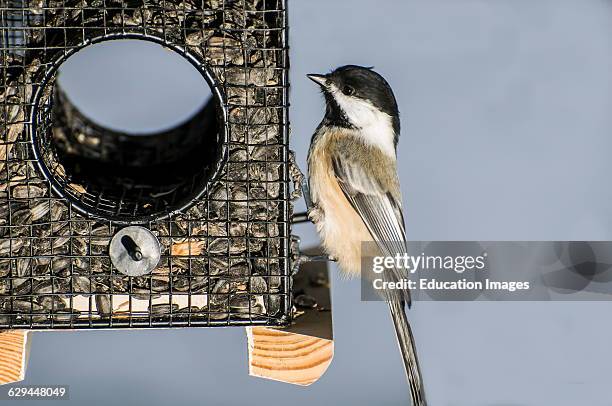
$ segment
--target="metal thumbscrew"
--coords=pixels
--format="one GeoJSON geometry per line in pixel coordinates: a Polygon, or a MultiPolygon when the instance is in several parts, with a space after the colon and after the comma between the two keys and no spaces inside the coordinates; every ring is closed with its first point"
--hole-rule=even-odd
{"type": "Polygon", "coordinates": [[[132,238],[128,235],[124,235],[121,239],[122,244],[130,256],[134,261],[140,261],[143,259],[143,255],[139,247],[132,238]]]}
{"type": "Polygon", "coordinates": [[[118,231],[111,240],[109,247],[109,255],[112,263],[119,272],[128,276],[140,276],[150,274],[155,268],[160,261],[161,253],[161,247],[155,235],[149,230],[140,226],[128,226],[118,231]]]}

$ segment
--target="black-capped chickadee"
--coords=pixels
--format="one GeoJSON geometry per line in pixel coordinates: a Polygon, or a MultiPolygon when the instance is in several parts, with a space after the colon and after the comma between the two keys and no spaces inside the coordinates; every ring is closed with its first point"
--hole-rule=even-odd
{"type": "MultiPolygon", "coordinates": [[[[321,237],[323,246],[327,253],[337,259],[340,269],[347,274],[359,275],[361,266],[361,254],[362,242],[373,241],[382,255],[389,256],[406,252],[406,240],[401,195],[396,162],[396,151],[400,130],[399,110],[392,89],[383,77],[369,68],[350,65],[341,67],[326,75],[312,74],[307,76],[320,86],[327,104],[325,116],[313,136],[308,155],[308,163],[310,198],[313,206],[308,213],[321,237]]],[[[421,406],[426,404],[422,380],[412,334],[405,312],[405,305],[410,303],[409,292],[386,290],[385,294],[390,309],[410,387],[413,405],[421,406]]],[[[391,281],[402,278],[398,270],[385,271],[384,277],[391,281]]]]}

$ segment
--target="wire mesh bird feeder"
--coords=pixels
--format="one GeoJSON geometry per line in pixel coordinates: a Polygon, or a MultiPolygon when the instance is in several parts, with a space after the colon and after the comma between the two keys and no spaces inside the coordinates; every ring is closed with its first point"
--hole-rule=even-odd
{"type": "Polygon", "coordinates": [[[290,318],[291,215],[287,110],[288,72],[286,8],[283,0],[0,0],[0,329],[66,329],[250,325],[286,326],[290,318]],[[108,129],[88,119],[67,97],[56,81],[59,66],[74,53],[97,42],[131,38],[156,42],[187,59],[207,81],[214,95],[210,102],[190,120],[168,131],[137,137],[108,129]]]}

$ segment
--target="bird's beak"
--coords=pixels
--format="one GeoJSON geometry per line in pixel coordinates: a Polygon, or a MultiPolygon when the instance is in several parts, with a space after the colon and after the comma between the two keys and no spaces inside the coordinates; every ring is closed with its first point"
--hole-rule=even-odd
{"type": "Polygon", "coordinates": [[[327,75],[315,74],[309,74],[307,75],[306,75],[309,79],[316,83],[323,88],[327,88],[329,80],[327,75]]]}

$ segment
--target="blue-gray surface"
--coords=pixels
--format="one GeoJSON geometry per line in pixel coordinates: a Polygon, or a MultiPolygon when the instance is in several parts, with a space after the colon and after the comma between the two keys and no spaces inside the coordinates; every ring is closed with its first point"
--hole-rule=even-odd
{"type": "MultiPolygon", "coordinates": [[[[612,188],[608,187],[612,144],[612,2],[601,0],[496,0],[407,0],[387,1],[351,0],[290,1],[292,61],[292,143],[303,167],[310,135],[322,115],[322,98],[304,75],[348,63],[374,65],[393,85],[402,111],[401,172],[409,238],[417,240],[473,239],[478,240],[612,240],[612,188]]],[[[243,329],[59,333],[35,333],[27,384],[70,384],[71,404],[214,405],[310,405],[314,404],[397,405],[409,402],[401,365],[384,303],[360,303],[358,281],[347,281],[336,275],[333,284],[336,356],[329,370],[317,384],[303,388],[247,377],[245,337],[243,329]]],[[[612,373],[612,329],[608,325],[611,303],[416,303],[411,313],[431,405],[610,405],[609,377],[612,373]]],[[[296,229],[308,243],[317,241],[311,226],[296,229]]]]}

